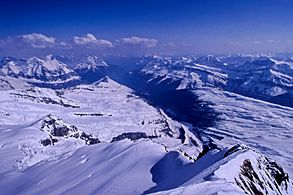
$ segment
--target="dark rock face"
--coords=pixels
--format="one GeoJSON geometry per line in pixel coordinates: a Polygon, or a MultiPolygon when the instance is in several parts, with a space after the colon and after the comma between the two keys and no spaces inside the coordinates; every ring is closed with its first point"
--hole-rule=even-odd
{"type": "MultiPolygon", "coordinates": [[[[244,185],[249,191],[252,194],[262,195],[263,193],[257,189],[257,188],[254,183],[254,182],[258,183],[261,187],[263,190],[264,188],[264,187],[258,176],[253,168],[250,160],[249,159],[245,159],[247,160],[244,160],[243,165],[241,167],[241,173],[244,177],[248,178],[249,181],[248,185],[244,185]]],[[[242,181],[245,179],[241,179],[242,181]]]]}
{"type": "Polygon", "coordinates": [[[285,173],[282,167],[275,162],[268,161],[266,165],[266,167],[269,171],[270,173],[276,181],[279,186],[282,186],[280,185],[284,184],[286,189],[288,188],[289,177],[287,173],[285,173]]]}
{"type": "Polygon", "coordinates": [[[257,159],[257,164],[253,164],[249,159],[245,159],[241,165],[240,170],[239,177],[235,179],[237,185],[245,192],[249,194],[255,194],[259,195],[268,194],[282,194],[288,190],[289,177],[287,173],[285,173],[282,167],[275,162],[271,161],[265,157],[261,157],[257,159]]]}
{"type": "Polygon", "coordinates": [[[43,146],[54,145],[54,143],[58,142],[58,139],[52,138],[48,138],[40,141],[43,146]]]}
{"type": "Polygon", "coordinates": [[[64,122],[59,118],[53,115],[48,115],[44,120],[42,124],[41,130],[46,132],[48,133],[50,138],[44,139],[46,140],[41,140],[41,144],[45,146],[52,145],[60,140],[57,139],[63,138],[74,137],[74,138],[84,140],[86,145],[90,145],[100,143],[99,139],[95,137],[92,136],[92,135],[79,130],[78,130],[76,126],[68,124],[64,122]]]}
{"type": "Polygon", "coordinates": [[[86,144],[87,145],[91,145],[95,144],[100,143],[99,139],[97,138],[92,137],[92,135],[84,133],[83,131],[80,136],[80,139],[85,140],[86,144]]]}
{"type": "Polygon", "coordinates": [[[184,128],[183,130],[182,126],[179,130],[180,133],[178,139],[180,139],[182,144],[184,144],[185,140],[186,140],[184,128]]]}
{"type": "Polygon", "coordinates": [[[146,135],[146,133],[138,132],[130,132],[128,133],[122,133],[122,134],[115,137],[113,137],[111,142],[114,142],[119,141],[125,139],[136,140],[145,138],[154,139],[152,138],[157,138],[157,136],[152,136],[154,135],[150,136],[146,135]]]}
{"type": "Polygon", "coordinates": [[[48,115],[44,120],[42,124],[42,130],[45,130],[49,132],[51,136],[62,137],[68,137],[66,136],[74,137],[78,137],[78,133],[79,133],[77,129],[78,128],[73,125],[68,125],[64,123],[63,122],[60,118],[56,118],[56,117],[52,115],[48,115]]]}

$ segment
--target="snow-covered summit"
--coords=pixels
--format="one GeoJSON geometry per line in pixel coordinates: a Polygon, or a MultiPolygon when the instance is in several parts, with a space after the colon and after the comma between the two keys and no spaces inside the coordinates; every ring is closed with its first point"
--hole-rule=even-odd
{"type": "Polygon", "coordinates": [[[105,76],[105,77],[93,83],[92,85],[96,87],[103,88],[103,87],[106,88],[116,88],[123,87],[122,85],[116,82],[109,77],[107,76],[105,76]]]}
{"type": "Polygon", "coordinates": [[[86,69],[94,71],[99,68],[102,67],[106,67],[110,66],[101,58],[96,56],[87,56],[86,58],[82,58],[81,61],[76,64],[75,69],[79,70],[80,69],[86,69]]]}
{"type": "Polygon", "coordinates": [[[53,81],[70,79],[74,74],[73,70],[72,70],[65,64],[57,60],[51,55],[48,56],[46,56],[43,60],[37,57],[33,57],[26,59],[12,60],[8,60],[5,64],[1,69],[1,71],[2,75],[6,76],[17,77],[21,77],[29,79],[34,79],[42,81],[53,81]]]}
{"type": "Polygon", "coordinates": [[[211,55],[206,55],[208,56],[203,56],[196,59],[196,62],[199,64],[205,65],[213,67],[219,67],[224,66],[224,64],[220,59],[215,56],[211,55]]]}

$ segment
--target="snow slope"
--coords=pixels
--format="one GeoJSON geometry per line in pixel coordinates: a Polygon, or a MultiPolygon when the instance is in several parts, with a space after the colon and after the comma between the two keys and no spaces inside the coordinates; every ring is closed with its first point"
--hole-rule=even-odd
{"type": "Polygon", "coordinates": [[[226,143],[231,144],[242,143],[247,145],[276,160],[283,165],[286,170],[291,176],[293,173],[293,154],[291,149],[293,146],[292,137],[293,139],[293,109],[291,108],[285,107],[238,95],[234,93],[220,91],[220,90],[209,88],[205,88],[193,91],[202,100],[211,102],[211,106],[219,115],[218,121],[216,126],[205,130],[203,133],[215,138],[221,139],[221,143],[226,143]]]}
{"type": "MultiPolygon", "coordinates": [[[[1,147],[2,151],[10,151],[1,153],[2,157],[6,159],[10,163],[1,165],[2,173],[14,168],[25,169],[44,160],[54,158],[69,152],[70,153],[81,147],[85,146],[84,141],[74,137],[52,137],[52,139],[58,138],[58,142],[50,146],[42,146],[41,141],[48,138],[48,131],[50,136],[54,135],[51,131],[41,128],[47,120],[47,115],[52,114],[61,118],[61,122],[54,124],[54,127],[60,126],[64,129],[67,124],[72,124],[80,131],[84,132],[88,135],[99,138],[103,142],[110,142],[115,138],[116,140],[125,139],[138,139],[142,132],[146,134],[142,138],[153,138],[155,142],[165,146],[166,150],[171,149],[184,151],[195,158],[202,149],[200,142],[193,134],[188,135],[200,145],[196,146],[192,145],[187,138],[183,146],[182,140],[178,138],[180,133],[177,128],[183,128],[188,132],[188,127],[170,119],[166,116],[161,111],[154,108],[133,94],[131,90],[107,78],[105,78],[91,85],[78,86],[72,89],[60,91],[31,87],[19,90],[15,89],[0,91],[1,95],[1,138],[2,142],[1,147]],[[186,147],[189,143],[190,147],[186,147]]],[[[47,122],[45,124],[51,124],[47,122]]]]}
{"type": "Polygon", "coordinates": [[[79,149],[71,155],[62,155],[55,159],[40,163],[28,169],[22,173],[15,170],[6,175],[5,180],[0,183],[2,194],[17,194],[21,192],[23,194],[38,194],[42,193],[49,194],[121,194],[141,194],[144,190],[149,188],[155,184],[152,181],[152,177],[150,170],[154,163],[160,159],[165,152],[163,146],[147,141],[143,141],[136,144],[126,140],[111,144],[103,143],[96,145],[85,147],[79,149]],[[6,187],[4,186],[15,186],[13,187],[6,187]]]}
{"type": "MultiPolygon", "coordinates": [[[[93,83],[73,86],[57,90],[36,87],[28,83],[27,78],[16,78],[7,75],[1,76],[0,105],[0,176],[0,182],[1,194],[150,194],[207,194],[220,193],[241,194],[245,193],[256,194],[292,194],[292,168],[291,147],[292,109],[259,101],[205,86],[192,92],[198,95],[204,102],[212,102],[211,106],[220,114],[216,126],[205,129],[198,129],[190,124],[172,119],[161,109],[150,105],[147,101],[136,95],[133,90],[116,82],[109,77],[105,77],[93,83]],[[214,147],[209,147],[205,137],[212,141],[214,147]],[[280,144],[280,138],[287,143],[286,147],[280,144]]],[[[193,59],[203,62],[216,64],[215,66],[199,65],[184,68],[205,73],[199,80],[208,82],[210,87],[217,83],[225,84],[227,76],[222,70],[226,65],[209,55],[207,58],[193,59]]],[[[182,58],[178,65],[186,62],[191,63],[190,59],[182,58]]],[[[180,71],[168,76],[180,75],[180,71]]],[[[51,65],[52,70],[57,67],[51,65]]],[[[181,83],[182,88],[187,87],[181,83]]]]}

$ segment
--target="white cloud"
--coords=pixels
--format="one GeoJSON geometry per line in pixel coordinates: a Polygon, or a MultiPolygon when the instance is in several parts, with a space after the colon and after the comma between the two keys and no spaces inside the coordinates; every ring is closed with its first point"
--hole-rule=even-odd
{"type": "Polygon", "coordinates": [[[156,39],[150,38],[146,38],[134,36],[130,36],[132,37],[122,38],[117,42],[128,45],[140,46],[144,46],[149,48],[153,47],[157,47],[156,46],[158,42],[156,39]]]}
{"type": "Polygon", "coordinates": [[[52,47],[56,42],[56,38],[52,37],[49,37],[45,35],[36,33],[32,33],[32,34],[21,35],[16,38],[18,38],[25,43],[30,45],[31,47],[36,48],[43,48],[52,47]]]}
{"type": "Polygon", "coordinates": [[[252,43],[256,44],[262,44],[264,42],[257,40],[252,43]]]}
{"type": "Polygon", "coordinates": [[[61,46],[67,46],[69,45],[65,42],[63,41],[59,43],[61,46]]]}
{"type": "Polygon", "coordinates": [[[113,47],[113,44],[109,41],[101,39],[96,39],[96,38],[93,34],[87,33],[86,35],[81,37],[75,36],[74,35],[73,40],[74,44],[79,45],[98,46],[99,47],[113,47]]]}
{"type": "MultiPolygon", "coordinates": [[[[37,33],[33,33],[21,35],[8,37],[5,39],[0,39],[0,55],[11,55],[13,56],[18,54],[23,56],[28,55],[42,55],[47,53],[60,54],[65,54],[72,53],[81,54],[96,53],[97,51],[106,53],[116,54],[127,54],[142,53],[146,49],[158,49],[158,40],[151,38],[146,38],[134,36],[123,38],[118,39],[113,43],[107,40],[102,39],[98,39],[92,34],[88,33],[82,36],[75,36],[70,39],[66,40],[60,40],[54,37],[49,36],[37,33]]],[[[168,48],[172,48],[173,44],[171,42],[168,46],[168,48]]],[[[162,44],[161,46],[167,47],[166,45],[162,44]]]]}
{"type": "Polygon", "coordinates": [[[274,43],[277,41],[270,39],[268,40],[257,40],[252,43],[256,44],[261,44],[274,43]]]}

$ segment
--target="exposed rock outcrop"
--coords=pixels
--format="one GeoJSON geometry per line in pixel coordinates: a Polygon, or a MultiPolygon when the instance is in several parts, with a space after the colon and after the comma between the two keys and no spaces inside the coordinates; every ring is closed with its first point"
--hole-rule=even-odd
{"type": "Polygon", "coordinates": [[[96,137],[92,136],[92,135],[79,130],[76,126],[65,123],[63,120],[56,116],[49,114],[43,121],[42,125],[41,130],[49,134],[49,138],[45,139],[46,140],[41,140],[41,143],[45,146],[49,145],[53,145],[61,138],[67,138],[72,137],[78,139],[84,140],[86,145],[90,145],[100,143],[99,139],[96,137]]]}
{"type": "Polygon", "coordinates": [[[127,133],[122,133],[122,134],[115,137],[113,137],[111,142],[114,142],[119,141],[125,139],[136,140],[145,138],[154,139],[152,138],[156,138],[159,136],[152,135],[150,136],[145,133],[141,132],[129,132],[127,133]]]}

